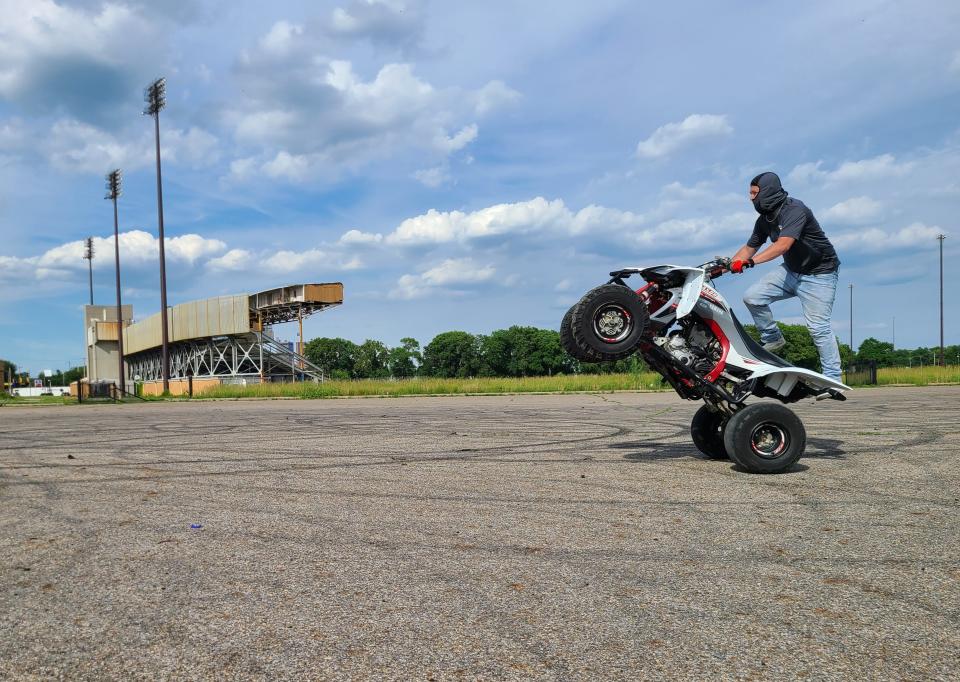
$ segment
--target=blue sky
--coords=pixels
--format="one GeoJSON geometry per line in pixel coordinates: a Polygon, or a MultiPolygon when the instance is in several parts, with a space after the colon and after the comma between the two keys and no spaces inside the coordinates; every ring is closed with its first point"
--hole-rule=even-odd
{"type": "MultiPolygon", "coordinates": [[[[170,303],[307,281],[344,281],[346,305],[308,320],[305,336],[422,340],[451,328],[483,333],[517,323],[556,328],[566,308],[614,268],[658,262],[697,263],[733,251],[747,238],[755,215],[746,197],[748,179],[768,168],[780,173],[787,189],[813,209],[844,261],[834,323],[847,341],[848,284],[856,285],[855,342],[871,335],[889,341],[895,316],[898,347],[937,343],[937,233],[946,232],[947,343],[960,338],[956,291],[960,235],[955,226],[960,187],[960,5],[940,1],[764,3],[510,2],[446,3],[424,0],[361,0],[252,2],[0,0],[0,355],[34,372],[82,361],[81,307],[88,297],[80,239],[96,236],[95,300],[113,303],[112,208],[103,198],[103,175],[116,166],[125,171],[120,213],[124,300],[140,319],[159,310],[155,191],[151,119],[141,116],[143,87],[157,75],[168,78],[168,105],[161,118],[170,303]]],[[[763,270],[717,282],[745,320],[741,293],[763,270]]],[[[799,306],[786,302],[775,309],[784,321],[799,321],[799,306]]]]}

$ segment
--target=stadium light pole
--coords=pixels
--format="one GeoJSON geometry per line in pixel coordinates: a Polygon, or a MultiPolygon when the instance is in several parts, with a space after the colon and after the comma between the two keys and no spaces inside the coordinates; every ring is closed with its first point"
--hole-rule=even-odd
{"type": "Polygon", "coordinates": [[[939,243],[939,304],[940,326],[940,365],[945,367],[944,325],[944,301],[943,278],[943,245],[946,235],[942,233],[937,236],[939,243]]]}
{"type": "Polygon", "coordinates": [[[160,146],[159,112],[165,107],[165,78],[158,78],[146,88],[145,95],[146,108],[143,113],[154,118],[155,128],[156,167],[160,272],[162,344],[162,376],[164,393],[169,392],[169,356],[168,323],[165,260],[165,253],[160,146]]]}
{"type": "Polygon", "coordinates": [[[94,306],[93,292],[92,269],[92,263],[95,253],[94,245],[92,237],[88,237],[85,241],[84,252],[83,258],[88,260],[89,270],[89,291],[90,305],[94,306]]]}
{"type": "Polygon", "coordinates": [[[116,169],[106,175],[107,194],[105,198],[112,201],[114,218],[115,246],[116,294],[118,340],[119,386],[122,395],[125,391],[124,350],[123,343],[123,320],[121,296],[121,287],[118,218],[118,205],[117,201],[121,193],[122,175],[120,169],[116,169]]]}

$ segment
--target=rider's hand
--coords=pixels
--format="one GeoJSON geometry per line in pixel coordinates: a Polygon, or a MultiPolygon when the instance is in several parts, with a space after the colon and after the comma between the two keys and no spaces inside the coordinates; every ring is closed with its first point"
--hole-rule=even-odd
{"type": "Polygon", "coordinates": [[[752,258],[745,260],[736,260],[731,263],[730,267],[730,271],[736,274],[741,274],[744,270],[748,268],[752,268],[755,264],[752,258]]]}

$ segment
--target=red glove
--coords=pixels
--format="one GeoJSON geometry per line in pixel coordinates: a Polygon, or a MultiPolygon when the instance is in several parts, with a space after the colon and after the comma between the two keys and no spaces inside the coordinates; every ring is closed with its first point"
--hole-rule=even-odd
{"type": "Polygon", "coordinates": [[[731,263],[730,267],[730,271],[736,274],[740,274],[746,269],[754,267],[755,264],[753,259],[751,258],[746,260],[736,260],[731,263]]]}

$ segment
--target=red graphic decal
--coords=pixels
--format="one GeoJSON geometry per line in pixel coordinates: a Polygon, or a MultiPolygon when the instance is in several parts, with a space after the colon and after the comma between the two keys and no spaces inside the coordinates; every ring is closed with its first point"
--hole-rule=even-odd
{"type": "Polygon", "coordinates": [[[706,299],[711,302],[723,307],[720,299],[715,293],[708,289],[705,288],[701,290],[701,297],[706,299]]]}

